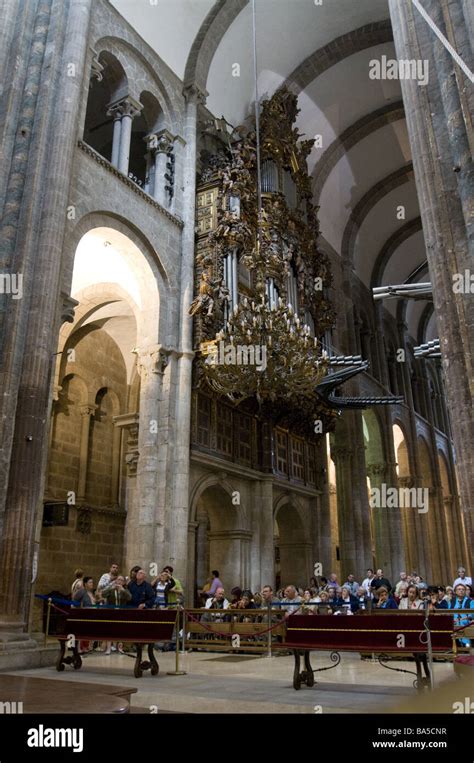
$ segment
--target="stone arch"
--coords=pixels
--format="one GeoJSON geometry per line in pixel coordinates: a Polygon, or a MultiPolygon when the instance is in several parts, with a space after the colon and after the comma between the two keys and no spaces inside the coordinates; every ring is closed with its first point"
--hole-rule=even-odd
{"type": "Polygon", "coordinates": [[[308,532],[305,528],[308,519],[295,496],[281,495],[274,504],[274,526],[275,548],[278,555],[275,561],[276,579],[276,585],[285,586],[291,584],[298,586],[306,586],[311,574],[312,565],[311,552],[311,545],[308,532]]]}
{"type": "Polygon", "coordinates": [[[419,232],[422,228],[421,216],[419,216],[406,223],[388,238],[381,249],[374,264],[370,281],[370,289],[382,285],[384,272],[391,258],[401,244],[409,238],[419,232]]]}
{"type": "Polygon", "coordinates": [[[205,93],[210,66],[215,53],[225,33],[243,9],[248,4],[248,0],[232,0],[232,4],[224,0],[216,0],[203,22],[193,42],[185,67],[184,86],[195,85],[205,93]]]}
{"type": "Polygon", "coordinates": [[[351,125],[345,130],[328,146],[315,166],[312,173],[313,183],[313,192],[315,200],[319,199],[326,181],[334,168],[347,152],[365,138],[383,127],[405,118],[402,100],[394,103],[386,105],[366,115],[351,125]]]}
{"type": "Polygon", "coordinates": [[[370,188],[359,201],[352,211],[344,231],[341,249],[341,256],[346,259],[353,261],[354,248],[358,233],[365,219],[378,202],[392,191],[400,186],[413,180],[414,175],[412,162],[408,162],[407,164],[387,176],[370,188]]]}
{"type": "Polygon", "coordinates": [[[102,68],[100,80],[91,74],[83,132],[84,141],[110,162],[112,156],[113,118],[107,114],[110,103],[118,100],[127,95],[129,85],[123,62],[113,53],[103,50],[97,58],[102,68]]]}
{"type": "Polygon", "coordinates": [[[368,48],[376,46],[386,42],[393,42],[392,24],[389,18],[381,21],[359,27],[336,38],[321,48],[315,51],[296,67],[285,81],[285,85],[294,89],[296,93],[303,91],[307,86],[325,71],[345,58],[368,48]]]}
{"type": "Polygon", "coordinates": [[[196,485],[190,500],[190,519],[196,531],[191,537],[194,547],[190,549],[190,558],[195,558],[195,577],[198,587],[202,587],[206,580],[210,570],[217,569],[228,594],[233,586],[249,586],[249,544],[252,534],[243,528],[243,513],[242,506],[232,501],[233,491],[229,483],[224,479],[219,480],[210,475],[202,480],[196,485]]]}
{"type": "Polygon", "coordinates": [[[128,77],[129,95],[138,100],[139,93],[143,90],[148,90],[156,97],[163,111],[166,122],[166,128],[175,132],[179,132],[179,116],[173,104],[173,94],[171,84],[160,78],[153,67],[142,52],[126,40],[112,36],[103,36],[94,43],[93,47],[100,55],[103,51],[107,51],[114,55],[121,64],[126,72],[130,72],[133,64],[138,67],[139,77],[133,79],[128,77]]]}

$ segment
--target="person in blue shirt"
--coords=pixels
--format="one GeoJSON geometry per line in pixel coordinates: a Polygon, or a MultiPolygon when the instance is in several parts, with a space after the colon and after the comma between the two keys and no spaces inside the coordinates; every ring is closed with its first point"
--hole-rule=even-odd
{"type": "Polygon", "coordinates": [[[344,585],[342,588],[341,595],[336,598],[335,605],[337,607],[344,607],[349,609],[353,614],[358,611],[359,607],[359,603],[356,597],[352,594],[349,586],[344,585]]]}
{"type": "MultiPolygon", "coordinates": [[[[474,601],[466,595],[466,586],[462,584],[458,584],[455,588],[454,597],[448,601],[447,609],[467,609],[474,610],[474,601]]],[[[473,615],[467,614],[462,614],[454,616],[454,625],[458,627],[472,623],[474,618],[474,612],[473,615]]],[[[463,646],[470,647],[470,640],[466,638],[461,638],[457,641],[463,646]]]]}
{"type": "Polygon", "coordinates": [[[136,574],[136,578],[128,583],[128,589],[131,595],[131,599],[127,605],[127,606],[140,609],[153,607],[155,596],[155,592],[149,582],[146,581],[146,573],[143,569],[139,569],[136,574]]]}
{"type": "Polygon", "coordinates": [[[380,586],[377,591],[378,598],[374,608],[393,609],[399,609],[394,599],[389,596],[388,589],[384,586],[380,586]]]}

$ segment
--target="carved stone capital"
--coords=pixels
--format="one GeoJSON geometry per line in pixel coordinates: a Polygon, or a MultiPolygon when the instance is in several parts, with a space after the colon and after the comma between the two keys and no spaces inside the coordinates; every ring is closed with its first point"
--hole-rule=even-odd
{"type": "Polygon", "coordinates": [[[384,462],[379,462],[375,463],[368,464],[366,468],[366,472],[369,477],[380,476],[385,474],[388,465],[384,462]]]}
{"type": "Polygon", "coordinates": [[[183,88],[183,95],[186,100],[196,99],[198,104],[205,105],[209,92],[200,88],[195,82],[191,82],[185,84],[183,88]]]}
{"type": "Polygon", "coordinates": [[[103,73],[104,67],[99,61],[97,51],[91,48],[93,55],[91,63],[91,79],[96,79],[100,82],[103,78],[103,73]]]}
{"type": "Polygon", "coordinates": [[[69,322],[70,323],[74,323],[75,317],[75,309],[79,304],[79,302],[66,293],[62,292],[61,295],[62,302],[61,305],[61,323],[69,322]]]}
{"type": "Polygon", "coordinates": [[[174,144],[174,136],[167,130],[163,130],[159,132],[150,134],[145,139],[149,151],[156,154],[159,153],[168,153],[174,144]]]}
{"type": "Polygon", "coordinates": [[[347,461],[351,458],[353,452],[351,449],[341,446],[336,446],[335,448],[331,448],[331,458],[336,464],[340,461],[341,463],[347,461]]]}
{"type": "Polygon", "coordinates": [[[79,406],[80,415],[85,417],[94,415],[95,411],[96,411],[98,406],[94,404],[83,404],[79,406]]]}
{"type": "Polygon", "coordinates": [[[125,116],[128,116],[132,118],[138,115],[143,110],[143,105],[130,96],[128,96],[111,103],[108,105],[107,116],[112,116],[114,120],[121,119],[125,116]]]}

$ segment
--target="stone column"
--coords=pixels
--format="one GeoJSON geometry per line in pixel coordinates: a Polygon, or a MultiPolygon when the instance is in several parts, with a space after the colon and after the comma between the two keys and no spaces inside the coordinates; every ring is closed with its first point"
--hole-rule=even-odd
{"type": "Polygon", "coordinates": [[[147,572],[151,563],[159,563],[157,556],[158,547],[163,540],[164,518],[157,506],[158,481],[159,402],[161,393],[162,377],[160,365],[160,349],[158,345],[136,350],[138,371],[140,376],[140,402],[138,439],[137,482],[135,500],[128,508],[126,531],[126,553],[127,569],[138,563],[142,564],[147,572]]]}
{"type": "MultiPolygon", "coordinates": [[[[472,126],[467,106],[472,94],[467,78],[454,62],[448,51],[408,0],[389,0],[397,58],[429,61],[429,83],[421,87],[416,80],[402,80],[401,84],[420,206],[429,267],[447,385],[447,391],[455,447],[462,508],[469,533],[471,504],[474,491],[474,434],[471,417],[474,376],[472,361],[474,338],[474,300],[467,284],[454,290],[454,281],[472,270],[472,255],[468,246],[473,234],[472,197],[473,166],[472,161],[472,126]]],[[[422,5],[446,38],[451,38],[469,65],[471,54],[466,29],[466,20],[459,3],[429,0],[422,5]]],[[[472,23],[472,13],[463,5],[472,23]]]]}
{"type": "Polygon", "coordinates": [[[85,404],[80,406],[81,422],[80,448],[79,461],[79,471],[77,489],[77,503],[83,503],[86,497],[89,442],[90,424],[91,418],[94,414],[97,408],[96,404],[85,404]]]}
{"type": "Polygon", "coordinates": [[[170,206],[168,203],[169,197],[165,187],[167,183],[165,176],[167,169],[167,156],[169,151],[173,144],[173,137],[166,129],[152,135],[148,136],[148,149],[152,152],[154,164],[152,194],[156,201],[164,207],[170,206]]]}
{"type": "Polygon", "coordinates": [[[343,446],[337,446],[331,449],[331,454],[336,467],[337,499],[341,565],[342,576],[348,575],[350,571],[359,569],[357,557],[356,536],[354,525],[354,515],[352,503],[352,488],[351,469],[353,453],[351,449],[343,446]]]}
{"type": "Polygon", "coordinates": [[[129,96],[109,104],[107,114],[114,117],[114,124],[112,154],[111,162],[118,170],[127,176],[129,167],[129,158],[132,130],[132,126],[133,118],[139,114],[143,108],[142,104],[129,96]]]}
{"type": "MultiPolygon", "coordinates": [[[[390,544],[389,517],[389,512],[398,510],[380,506],[370,508],[373,518],[374,538],[376,565],[383,568],[388,577],[393,575],[390,544]]],[[[386,482],[386,473],[387,467],[385,462],[367,464],[366,472],[370,480],[371,488],[376,488],[382,491],[382,484],[386,482]]]]}
{"type": "Polygon", "coordinates": [[[0,607],[3,622],[15,629],[25,628],[28,619],[36,518],[41,510],[45,480],[49,421],[52,392],[52,359],[57,348],[61,309],[62,252],[66,219],[66,208],[76,141],[79,106],[82,97],[92,0],[78,0],[66,6],[45,1],[36,5],[30,47],[17,52],[13,40],[9,56],[14,59],[28,57],[26,79],[21,88],[21,107],[12,156],[5,159],[11,166],[2,226],[0,261],[15,262],[15,269],[23,274],[23,298],[15,304],[4,320],[4,336],[8,338],[7,350],[0,360],[0,384],[2,391],[0,406],[0,437],[4,449],[0,466],[0,502],[5,505],[0,553],[0,607]],[[67,65],[76,65],[76,77],[66,77],[67,65]],[[38,194],[37,177],[42,179],[42,193],[38,194]]]}
{"type": "MultiPolygon", "coordinates": [[[[113,417],[113,423],[118,433],[117,438],[122,442],[118,467],[119,471],[117,482],[117,503],[121,504],[127,512],[135,503],[137,465],[139,456],[138,448],[139,428],[139,415],[136,413],[128,413],[113,417]],[[121,478],[123,461],[125,463],[126,473],[126,481],[123,487],[121,478]]],[[[125,546],[127,546],[127,540],[125,537],[125,546]]],[[[127,559],[127,552],[123,555],[127,559]]]]}
{"type": "Polygon", "coordinates": [[[188,86],[185,90],[186,106],[184,136],[186,142],[183,177],[183,222],[180,286],[180,321],[177,374],[175,425],[174,473],[171,504],[169,517],[170,535],[169,541],[170,555],[179,569],[185,570],[187,562],[187,536],[189,505],[189,474],[192,367],[193,359],[192,320],[189,316],[188,310],[193,298],[194,276],[195,208],[196,182],[196,129],[198,101],[205,98],[196,86],[188,86]]]}

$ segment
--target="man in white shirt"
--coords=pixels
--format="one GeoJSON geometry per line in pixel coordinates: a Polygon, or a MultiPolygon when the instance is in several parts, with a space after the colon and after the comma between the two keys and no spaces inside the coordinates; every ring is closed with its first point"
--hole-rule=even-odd
{"type": "Polygon", "coordinates": [[[363,581],[361,585],[366,591],[368,596],[371,597],[372,593],[371,588],[371,583],[374,578],[374,572],[371,568],[367,569],[367,576],[363,581]]]}
{"type": "Polygon", "coordinates": [[[405,572],[400,572],[400,578],[396,585],[395,590],[395,594],[396,596],[400,596],[400,588],[405,586],[405,584],[408,584],[407,577],[407,573],[405,572]]]}
{"type": "Polygon", "coordinates": [[[454,582],[453,585],[454,590],[458,584],[459,586],[459,584],[472,586],[472,578],[470,577],[466,577],[465,570],[465,568],[461,567],[458,570],[458,576],[454,582]]]}
{"type": "Polygon", "coordinates": [[[112,563],[109,572],[102,575],[99,581],[97,588],[99,592],[103,589],[110,586],[118,577],[119,567],[117,563],[112,563]]]}
{"type": "Polygon", "coordinates": [[[224,588],[218,587],[215,592],[215,595],[207,600],[205,606],[206,609],[226,609],[230,606],[229,602],[225,597],[225,593],[224,588]]]}

